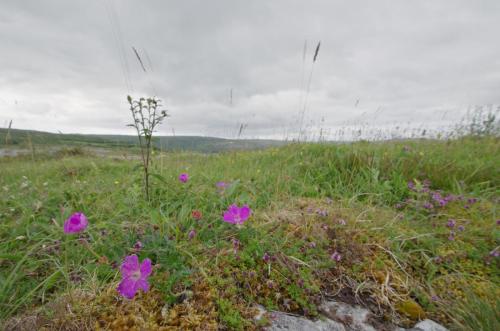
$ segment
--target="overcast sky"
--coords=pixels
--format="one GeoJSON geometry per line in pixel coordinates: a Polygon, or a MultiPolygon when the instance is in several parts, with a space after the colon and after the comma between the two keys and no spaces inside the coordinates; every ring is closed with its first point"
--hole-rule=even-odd
{"type": "Polygon", "coordinates": [[[494,0],[394,0],[390,1],[236,0],[129,1],[107,0],[0,0],[0,126],[13,119],[13,127],[67,133],[107,133],[134,134],[125,125],[131,121],[125,95],[136,97],[156,95],[162,99],[171,116],[159,130],[159,134],[231,136],[237,135],[239,124],[246,123],[245,137],[280,137],[296,134],[310,76],[311,81],[303,125],[331,130],[346,125],[412,125],[418,123],[437,125],[458,121],[469,105],[500,104],[500,0],[494,0]],[[312,58],[318,40],[321,47],[311,75],[312,58]],[[146,69],[144,73],[131,47],[138,49],[146,69]],[[305,63],[303,57],[305,40],[307,44],[305,63]]]}

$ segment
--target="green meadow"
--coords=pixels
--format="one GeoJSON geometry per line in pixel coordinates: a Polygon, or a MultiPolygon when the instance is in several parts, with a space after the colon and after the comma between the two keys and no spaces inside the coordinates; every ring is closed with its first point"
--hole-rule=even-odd
{"type": "Polygon", "coordinates": [[[439,322],[454,330],[498,330],[500,317],[500,230],[498,208],[500,197],[500,145],[497,137],[467,137],[453,140],[416,140],[338,144],[292,144],[260,150],[230,151],[213,154],[155,151],[153,157],[151,195],[147,202],[143,191],[141,170],[131,148],[126,159],[121,154],[99,156],[77,146],[68,153],[0,158],[0,324],[7,330],[47,329],[68,330],[100,329],[105,330],[258,329],[271,318],[255,322],[256,305],[313,318],[317,315],[317,305],[324,299],[333,298],[368,306],[380,321],[391,321],[408,328],[424,316],[439,322]],[[151,259],[153,266],[148,293],[140,292],[131,300],[121,297],[116,289],[121,277],[119,267],[124,257],[132,254],[151,259]],[[222,215],[232,203],[251,207],[252,215],[241,227],[222,221],[222,215]],[[90,222],[85,231],[75,234],[64,234],[63,223],[74,212],[83,212],[90,222]],[[183,183],[178,180],[179,173],[189,173],[189,181],[183,183]],[[202,212],[199,220],[193,217],[192,211],[202,212]],[[224,189],[215,185],[222,181],[228,184],[224,189]]]}

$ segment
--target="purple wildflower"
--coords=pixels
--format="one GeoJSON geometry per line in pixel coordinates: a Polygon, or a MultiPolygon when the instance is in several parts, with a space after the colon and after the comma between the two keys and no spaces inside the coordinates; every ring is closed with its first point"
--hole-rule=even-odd
{"type": "Polygon", "coordinates": [[[123,296],[129,299],[133,298],[138,290],[141,289],[146,293],[149,289],[149,284],[147,279],[152,272],[151,260],[146,257],[140,265],[137,255],[130,255],[125,258],[121,266],[122,281],[120,283],[117,288],[117,291],[123,296]]]}
{"type": "Polygon", "coordinates": [[[186,173],[181,173],[179,176],[179,181],[183,183],[186,183],[189,179],[189,175],[186,173]]]}
{"type": "Polygon", "coordinates": [[[468,198],[467,201],[469,204],[473,204],[477,202],[479,200],[476,198],[468,198]]]}
{"type": "Polygon", "coordinates": [[[415,185],[413,181],[409,181],[407,184],[407,186],[410,190],[414,190],[415,189],[415,185]]]}
{"type": "Polygon", "coordinates": [[[342,257],[341,254],[340,254],[336,251],[331,255],[331,259],[337,262],[339,262],[340,261],[342,257]]]}
{"type": "Polygon", "coordinates": [[[433,208],[433,206],[430,202],[426,202],[423,204],[423,208],[424,208],[429,210],[433,208]]]}
{"type": "Polygon", "coordinates": [[[459,225],[457,229],[459,229],[457,230],[461,232],[465,230],[465,227],[463,225],[460,225],[460,227],[459,225]]]}
{"type": "Polygon", "coordinates": [[[234,253],[237,254],[240,244],[240,241],[238,239],[234,239],[233,237],[232,241],[234,253]]]}
{"type": "Polygon", "coordinates": [[[328,214],[327,210],[317,209],[316,213],[320,216],[324,217],[328,216],[328,214]]]}
{"type": "Polygon", "coordinates": [[[450,241],[454,241],[455,239],[455,233],[454,231],[450,231],[450,233],[448,239],[450,241]]]}
{"type": "Polygon", "coordinates": [[[493,257],[498,257],[500,256],[500,252],[499,250],[495,248],[495,249],[491,251],[489,255],[493,257]]]}
{"type": "Polygon", "coordinates": [[[310,242],[309,245],[310,248],[316,248],[316,243],[314,242],[310,242]]]}
{"type": "Polygon", "coordinates": [[[190,240],[191,240],[196,236],[196,232],[193,228],[188,234],[189,241],[190,240]]]}
{"type": "Polygon", "coordinates": [[[244,223],[249,217],[251,214],[251,210],[248,205],[245,205],[240,208],[235,204],[232,204],[224,214],[222,219],[226,222],[233,224],[240,225],[244,223]]]}
{"type": "Polygon", "coordinates": [[[144,247],[142,242],[141,241],[137,241],[133,246],[133,248],[135,251],[139,251],[144,247]]]}
{"type": "Polygon", "coordinates": [[[496,220],[496,225],[500,225],[500,219],[498,220],[496,220]]]}
{"type": "Polygon", "coordinates": [[[340,225],[346,225],[346,221],[343,219],[339,219],[338,222],[340,225]]]}
{"type": "Polygon", "coordinates": [[[447,223],[447,227],[451,228],[455,227],[456,223],[456,221],[452,219],[449,219],[447,223]]]}
{"type": "Polygon", "coordinates": [[[221,181],[219,182],[218,183],[217,181],[216,186],[219,188],[223,189],[227,187],[229,185],[225,182],[221,181]]]}
{"type": "Polygon", "coordinates": [[[264,262],[269,263],[270,259],[271,259],[270,255],[266,252],[265,252],[262,259],[263,259],[264,262]]]}
{"type": "Polygon", "coordinates": [[[83,231],[88,226],[88,222],[87,218],[84,214],[80,212],[75,212],[77,213],[74,213],[65,221],[64,226],[64,232],[67,234],[73,233],[77,233],[83,231]]]}

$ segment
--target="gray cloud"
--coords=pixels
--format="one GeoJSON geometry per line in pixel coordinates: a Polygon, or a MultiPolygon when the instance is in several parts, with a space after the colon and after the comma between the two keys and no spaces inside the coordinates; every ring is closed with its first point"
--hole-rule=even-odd
{"type": "Polygon", "coordinates": [[[297,132],[302,89],[302,52],[304,40],[308,41],[305,81],[308,77],[315,43],[321,39],[322,45],[313,75],[305,120],[307,126],[332,130],[337,126],[368,123],[383,126],[400,123],[427,123],[431,125],[459,121],[468,105],[500,103],[500,46],[497,41],[500,24],[500,2],[495,0],[403,1],[309,1],[287,0],[261,1],[112,1],[65,1],[61,0],[29,1],[4,0],[0,6],[0,41],[2,45],[0,60],[0,124],[13,118],[15,127],[54,131],[92,133],[134,133],[124,126],[130,121],[125,96],[159,95],[172,115],[161,129],[161,133],[192,134],[227,136],[235,135],[241,123],[247,123],[246,137],[283,137],[297,132]],[[137,47],[149,73],[142,72],[131,46],[137,47]],[[229,105],[229,90],[233,88],[233,104],[229,105]]]}

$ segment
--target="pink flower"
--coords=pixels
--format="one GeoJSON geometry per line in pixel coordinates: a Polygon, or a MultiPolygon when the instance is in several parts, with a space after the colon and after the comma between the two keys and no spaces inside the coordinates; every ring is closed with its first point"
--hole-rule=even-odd
{"type": "Polygon", "coordinates": [[[137,255],[126,256],[121,266],[122,281],[120,283],[117,288],[117,291],[123,296],[129,299],[133,298],[138,290],[141,289],[146,293],[149,289],[149,284],[147,279],[152,272],[151,260],[146,257],[140,265],[137,255]]]}
{"type": "Polygon", "coordinates": [[[193,228],[188,234],[189,241],[190,240],[191,240],[196,236],[196,232],[193,228]]]}
{"type": "Polygon", "coordinates": [[[232,204],[224,214],[222,219],[226,222],[233,224],[240,225],[244,223],[249,217],[251,214],[251,210],[248,205],[245,205],[240,208],[235,204],[232,204]]]}
{"type": "Polygon", "coordinates": [[[80,212],[77,212],[73,214],[65,221],[64,226],[64,232],[67,234],[73,233],[77,233],[83,231],[88,226],[88,222],[87,218],[84,214],[80,212]]]}
{"type": "Polygon", "coordinates": [[[340,254],[336,251],[331,255],[331,259],[337,262],[339,262],[340,261],[342,257],[341,254],[340,254]]]}
{"type": "Polygon", "coordinates": [[[186,173],[181,173],[179,176],[179,181],[183,183],[186,183],[189,179],[189,175],[186,173]]]}

